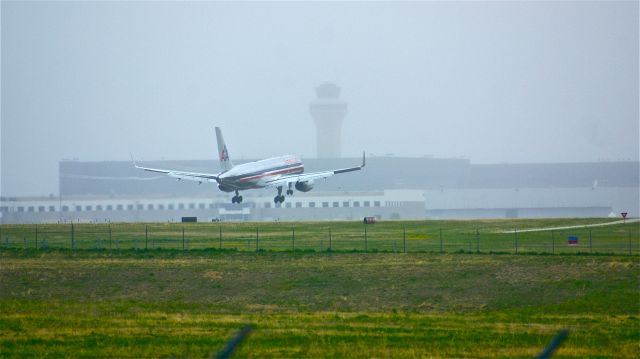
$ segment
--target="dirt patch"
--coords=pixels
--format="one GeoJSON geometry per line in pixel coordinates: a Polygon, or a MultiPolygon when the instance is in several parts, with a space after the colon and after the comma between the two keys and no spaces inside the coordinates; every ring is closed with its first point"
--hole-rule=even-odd
{"type": "Polygon", "coordinates": [[[223,272],[215,271],[206,271],[202,274],[204,278],[211,280],[219,280],[223,278],[223,272]]]}

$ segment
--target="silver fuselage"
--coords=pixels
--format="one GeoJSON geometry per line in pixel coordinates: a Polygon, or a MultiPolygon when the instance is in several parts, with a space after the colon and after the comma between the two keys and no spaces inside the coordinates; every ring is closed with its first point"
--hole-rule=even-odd
{"type": "Polygon", "coordinates": [[[286,155],[237,165],[231,169],[219,175],[219,188],[223,191],[229,192],[239,190],[261,188],[265,187],[266,182],[274,180],[285,175],[300,174],[304,172],[304,166],[300,160],[295,157],[290,155],[286,155]]]}

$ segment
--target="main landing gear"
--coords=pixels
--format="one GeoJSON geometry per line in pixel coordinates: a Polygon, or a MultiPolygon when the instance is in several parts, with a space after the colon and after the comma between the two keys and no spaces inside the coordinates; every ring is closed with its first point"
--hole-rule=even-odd
{"type": "MultiPolygon", "coordinates": [[[[282,203],[284,202],[285,198],[282,194],[282,186],[278,186],[280,187],[277,187],[278,193],[274,198],[274,202],[275,204],[282,203]]],[[[289,191],[291,190],[287,190],[287,194],[289,194],[289,191]]]]}
{"type": "Polygon", "coordinates": [[[293,184],[293,183],[289,182],[291,183],[288,183],[288,187],[289,187],[286,192],[287,195],[293,195],[294,192],[292,188],[293,184]]]}
{"type": "Polygon", "coordinates": [[[240,196],[238,191],[236,189],[235,194],[235,195],[236,196],[232,197],[232,203],[238,203],[238,204],[242,202],[243,198],[244,197],[240,196]]]}

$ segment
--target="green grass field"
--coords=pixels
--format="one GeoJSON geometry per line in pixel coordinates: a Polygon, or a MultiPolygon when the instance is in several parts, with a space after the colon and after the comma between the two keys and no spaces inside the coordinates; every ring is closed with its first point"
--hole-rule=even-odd
{"type": "Polygon", "coordinates": [[[0,276],[0,357],[87,357],[106,356],[129,357],[210,357],[245,322],[257,328],[237,354],[244,357],[533,357],[560,329],[569,328],[572,332],[557,357],[637,357],[640,341],[638,258],[627,256],[549,256],[466,254],[298,253],[261,253],[135,252],[117,253],[2,250],[0,276]]]}
{"type": "Polygon", "coordinates": [[[287,250],[342,251],[423,252],[474,252],[599,253],[640,254],[640,226],[639,222],[598,227],[589,227],[549,231],[514,233],[500,233],[507,231],[609,222],[613,219],[543,219],[452,221],[385,221],[366,226],[359,222],[317,222],[199,223],[190,224],[164,223],[64,224],[30,225],[0,225],[0,245],[12,248],[38,248],[111,249],[230,249],[242,251],[269,250],[282,251],[287,250]],[[567,236],[579,236],[578,246],[567,246],[567,236]]]}
{"type": "MultiPolygon", "coordinates": [[[[0,248],[0,357],[211,357],[246,323],[253,324],[254,330],[235,357],[335,357],[358,358],[383,357],[417,358],[428,357],[534,357],[560,329],[567,328],[571,333],[555,357],[562,358],[606,357],[637,358],[640,351],[640,274],[637,254],[579,254],[545,255],[531,249],[519,254],[438,253],[420,245],[441,228],[452,233],[473,233],[481,223],[488,244],[503,228],[566,225],[567,221],[519,221],[455,222],[396,222],[372,228],[372,243],[391,240],[383,238],[407,227],[407,243],[429,252],[391,253],[352,252],[346,244],[342,252],[315,249],[313,230],[331,227],[338,233],[362,229],[361,223],[296,223],[297,244],[307,251],[274,250],[270,251],[216,250],[209,232],[217,225],[205,224],[189,227],[191,246],[202,250],[151,249],[94,250],[94,238],[77,238],[79,250],[23,248],[19,245],[0,248]]],[[[629,232],[637,237],[637,227],[628,224],[605,227],[609,233],[619,233],[621,242],[629,232]]],[[[226,232],[248,235],[252,224],[223,224],[226,232]]],[[[130,241],[123,229],[144,230],[144,225],[122,225],[117,232],[123,242],[130,241]]],[[[260,230],[277,232],[293,224],[260,224],[260,230]]],[[[2,227],[2,235],[29,231],[29,226],[2,227]]],[[[246,249],[240,239],[235,247],[231,239],[225,248],[246,249]]],[[[169,225],[165,236],[175,236],[176,225],[169,225]]],[[[166,225],[154,224],[156,230],[166,225]]]]}

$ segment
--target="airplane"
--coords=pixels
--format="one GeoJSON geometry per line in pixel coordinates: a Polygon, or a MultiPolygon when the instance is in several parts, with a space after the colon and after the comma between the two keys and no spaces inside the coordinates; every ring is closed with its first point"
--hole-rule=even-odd
{"type": "Polygon", "coordinates": [[[139,167],[131,155],[135,168],[152,172],[163,173],[178,180],[189,180],[199,182],[217,183],[219,190],[226,192],[236,192],[232,199],[232,203],[241,203],[243,199],[239,192],[245,190],[272,187],[277,188],[277,194],[274,198],[274,203],[284,203],[285,197],[282,193],[283,187],[287,187],[286,194],[293,195],[293,188],[302,192],[309,192],[314,186],[314,181],[318,179],[325,179],[334,175],[360,170],[365,167],[365,155],[363,151],[362,163],[358,166],[340,169],[308,173],[304,173],[304,165],[299,159],[291,155],[281,156],[235,165],[230,158],[228,150],[219,127],[215,127],[219,160],[223,171],[215,174],[190,172],[178,170],[151,168],[140,166],[139,167]]]}

